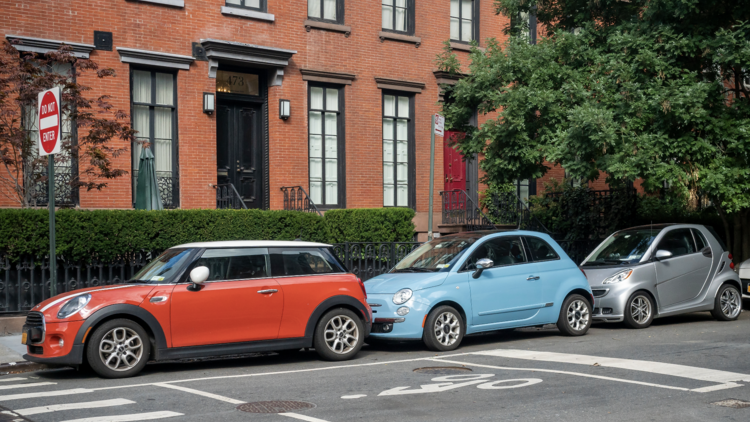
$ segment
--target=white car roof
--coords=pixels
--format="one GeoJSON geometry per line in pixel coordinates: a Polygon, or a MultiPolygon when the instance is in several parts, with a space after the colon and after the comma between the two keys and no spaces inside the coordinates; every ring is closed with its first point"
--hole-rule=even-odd
{"type": "Polygon", "coordinates": [[[287,247],[291,248],[298,247],[331,247],[331,245],[322,243],[299,241],[272,241],[257,240],[253,241],[225,241],[203,242],[190,243],[176,246],[174,248],[240,248],[254,247],[277,248],[282,248],[287,247]]]}

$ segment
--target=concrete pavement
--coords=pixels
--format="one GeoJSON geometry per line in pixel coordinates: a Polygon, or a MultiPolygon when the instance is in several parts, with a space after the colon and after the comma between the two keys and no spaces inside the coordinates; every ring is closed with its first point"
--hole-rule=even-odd
{"type": "Polygon", "coordinates": [[[14,362],[19,362],[23,361],[22,355],[26,353],[26,347],[21,344],[21,335],[11,335],[9,336],[0,336],[0,364],[14,362]]]}

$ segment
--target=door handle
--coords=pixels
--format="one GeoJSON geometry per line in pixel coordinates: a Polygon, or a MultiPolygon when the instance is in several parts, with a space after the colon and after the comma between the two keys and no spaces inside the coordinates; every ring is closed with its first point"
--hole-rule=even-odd
{"type": "Polygon", "coordinates": [[[278,292],[278,290],[276,289],[267,289],[265,290],[261,290],[257,291],[257,293],[262,294],[269,294],[278,292]]]}
{"type": "Polygon", "coordinates": [[[526,279],[529,280],[539,280],[540,278],[539,276],[535,276],[531,275],[526,279]]]}

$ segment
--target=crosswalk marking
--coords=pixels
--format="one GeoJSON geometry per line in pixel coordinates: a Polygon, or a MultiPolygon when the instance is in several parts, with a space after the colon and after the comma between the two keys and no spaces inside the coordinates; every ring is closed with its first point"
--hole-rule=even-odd
{"type": "Polygon", "coordinates": [[[90,393],[94,391],[90,389],[78,388],[77,389],[73,389],[53,391],[44,392],[28,393],[18,394],[4,395],[0,395],[0,402],[5,401],[25,399],[33,398],[48,397],[68,395],[90,393]]]}
{"type": "Polygon", "coordinates": [[[158,383],[153,385],[177,390],[198,395],[222,401],[233,404],[244,404],[245,401],[236,400],[228,397],[222,396],[215,394],[193,389],[185,387],[173,385],[165,383],[158,383]]]}
{"type": "Polygon", "coordinates": [[[25,378],[18,377],[14,377],[12,378],[0,378],[0,382],[21,381],[27,379],[25,378]]]}
{"type": "Polygon", "coordinates": [[[159,419],[177,416],[182,416],[184,414],[170,411],[159,411],[155,412],[121,415],[106,416],[82,418],[78,419],[63,421],[64,422],[128,422],[150,420],[159,419]]]}
{"type": "MultiPolygon", "coordinates": [[[[12,412],[23,416],[24,416],[68,410],[83,409],[89,409],[106,407],[117,406],[137,403],[133,401],[119,398],[120,399],[115,399],[95,401],[44,406],[35,407],[15,410],[12,412]]],[[[1,412],[10,414],[11,412],[1,412]]]]}
{"type": "Polygon", "coordinates": [[[279,415],[293,418],[306,421],[309,422],[327,422],[327,421],[305,415],[298,414],[290,412],[286,412],[284,413],[279,413],[279,415]]]}
{"type": "Polygon", "coordinates": [[[0,390],[12,389],[23,388],[37,387],[49,385],[55,385],[58,383],[50,382],[41,382],[37,383],[22,384],[4,385],[0,385],[0,390]]]}

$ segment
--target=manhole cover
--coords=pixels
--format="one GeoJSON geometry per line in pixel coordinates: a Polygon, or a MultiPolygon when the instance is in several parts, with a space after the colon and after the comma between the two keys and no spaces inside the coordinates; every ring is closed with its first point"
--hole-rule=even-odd
{"type": "Polygon", "coordinates": [[[733,408],[737,409],[750,407],[750,402],[736,399],[727,399],[712,403],[710,404],[721,406],[733,408]]]}
{"type": "Polygon", "coordinates": [[[413,372],[434,375],[450,375],[458,373],[472,372],[471,368],[461,367],[426,367],[422,368],[418,368],[413,370],[413,372]]]}
{"type": "Polygon", "coordinates": [[[237,407],[238,410],[251,413],[282,413],[290,411],[310,409],[316,407],[316,405],[312,403],[299,401],[262,401],[260,402],[254,402],[242,404],[237,407]]]}

